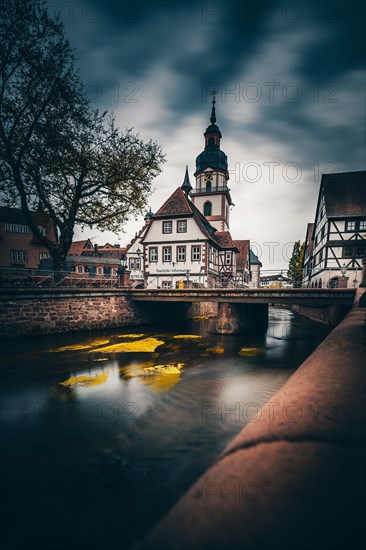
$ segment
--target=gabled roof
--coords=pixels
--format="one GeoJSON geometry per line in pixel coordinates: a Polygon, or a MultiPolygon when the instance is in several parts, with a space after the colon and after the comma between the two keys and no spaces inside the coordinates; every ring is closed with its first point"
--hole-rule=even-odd
{"type": "Polygon", "coordinates": [[[77,241],[73,241],[68,252],[68,255],[81,255],[82,253],[85,249],[94,250],[94,249],[93,245],[89,238],[85,240],[77,241]]]}
{"type": "Polygon", "coordinates": [[[324,192],[325,206],[327,217],[334,217],[353,216],[366,215],[366,171],[360,171],[356,172],[350,172],[330,174],[325,174],[322,176],[320,193],[324,192]]]}
{"type": "Polygon", "coordinates": [[[236,266],[239,271],[249,267],[248,263],[249,257],[249,245],[250,241],[248,240],[233,240],[234,243],[239,252],[236,258],[236,266]]]}
{"type": "Polygon", "coordinates": [[[187,198],[181,188],[177,188],[169,198],[165,202],[160,208],[154,216],[154,218],[161,217],[167,217],[183,215],[188,215],[192,214],[192,210],[189,203],[187,198]]]}
{"type": "Polygon", "coordinates": [[[136,242],[139,238],[142,241],[143,238],[146,233],[147,230],[150,225],[150,220],[146,223],[145,223],[141,230],[137,233],[136,233],[134,238],[126,245],[126,254],[136,242]]]}
{"type": "Polygon", "coordinates": [[[207,220],[194,204],[189,200],[180,187],[179,186],[165,202],[153,217],[152,219],[167,218],[178,216],[188,216],[193,217],[201,230],[206,237],[216,242],[215,235],[216,230],[207,220]]]}

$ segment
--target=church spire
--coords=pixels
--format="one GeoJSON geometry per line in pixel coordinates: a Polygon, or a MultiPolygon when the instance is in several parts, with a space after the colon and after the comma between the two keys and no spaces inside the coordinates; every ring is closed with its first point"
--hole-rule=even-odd
{"type": "Polygon", "coordinates": [[[185,174],[184,181],[181,187],[181,188],[186,195],[188,196],[190,192],[192,189],[192,187],[190,183],[188,170],[188,166],[187,164],[185,174]]]}
{"type": "Polygon", "coordinates": [[[215,124],[216,122],[216,114],[215,110],[216,98],[216,94],[217,92],[214,88],[212,91],[212,110],[210,120],[211,124],[215,124]]]}

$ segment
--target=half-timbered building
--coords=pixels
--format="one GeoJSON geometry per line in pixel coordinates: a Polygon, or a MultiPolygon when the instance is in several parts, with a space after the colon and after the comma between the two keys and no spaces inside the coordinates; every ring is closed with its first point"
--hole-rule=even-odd
{"type": "Polygon", "coordinates": [[[308,224],[303,271],[303,286],[309,287],[346,286],[358,286],[362,277],[362,259],[366,257],[366,171],[326,174],[322,176],[314,224],[308,224]]]}
{"type": "MultiPolygon", "coordinates": [[[[144,280],[146,288],[206,287],[235,285],[248,286],[250,274],[249,249],[249,241],[233,241],[229,228],[230,209],[233,204],[228,186],[229,174],[226,154],[220,149],[221,132],[216,123],[215,96],[213,96],[210,124],[204,134],[205,141],[204,150],[196,157],[195,188],[191,186],[187,166],[182,186],[176,189],[156,213],[150,216],[149,223],[129,246],[127,252],[127,266],[137,252],[136,247],[142,247],[144,280]]],[[[134,277],[133,269],[130,276],[134,277]]]]}

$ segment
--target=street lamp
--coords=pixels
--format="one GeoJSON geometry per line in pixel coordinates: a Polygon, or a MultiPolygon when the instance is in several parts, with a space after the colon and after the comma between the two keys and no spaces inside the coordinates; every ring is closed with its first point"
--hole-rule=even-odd
{"type": "Polygon", "coordinates": [[[120,287],[124,287],[125,285],[124,277],[126,268],[127,268],[127,259],[125,255],[123,254],[122,254],[119,267],[117,270],[118,280],[118,286],[120,287]]]}
{"type": "Polygon", "coordinates": [[[341,268],[341,273],[343,278],[344,278],[347,272],[347,267],[344,262],[341,268]]]}

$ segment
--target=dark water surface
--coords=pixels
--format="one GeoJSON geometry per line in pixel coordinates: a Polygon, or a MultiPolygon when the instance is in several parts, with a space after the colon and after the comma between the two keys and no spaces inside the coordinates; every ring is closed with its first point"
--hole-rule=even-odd
{"type": "Polygon", "coordinates": [[[222,336],[211,334],[213,321],[193,321],[178,329],[143,327],[95,333],[50,336],[7,342],[2,346],[0,377],[1,516],[0,547],[4,550],[65,550],[124,549],[144,535],[215,460],[226,445],[257,411],[256,407],[264,403],[282,386],[297,367],[315,348],[327,334],[328,329],[301,318],[286,310],[270,309],[269,328],[260,334],[222,336]],[[183,363],[181,374],[139,376],[147,366],[183,363]],[[157,344],[155,351],[144,352],[108,350],[108,346],[132,341],[134,346],[157,344]],[[91,385],[82,385],[86,380],[79,379],[70,387],[61,385],[70,377],[91,376],[91,385]],[[186,334],[201,336],[197,338],[173,338],[186,334]]]}

